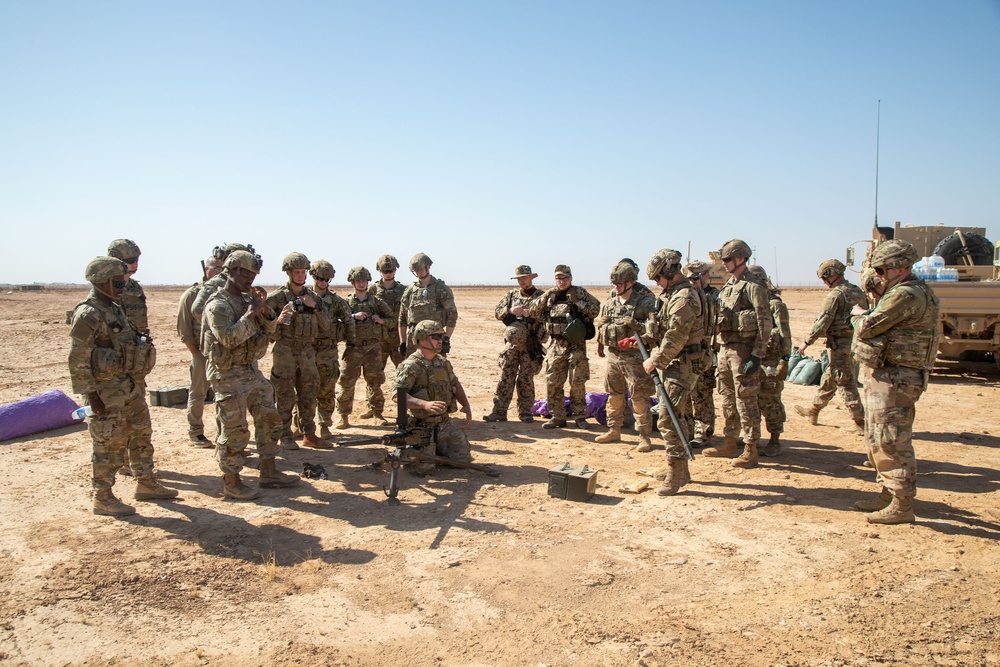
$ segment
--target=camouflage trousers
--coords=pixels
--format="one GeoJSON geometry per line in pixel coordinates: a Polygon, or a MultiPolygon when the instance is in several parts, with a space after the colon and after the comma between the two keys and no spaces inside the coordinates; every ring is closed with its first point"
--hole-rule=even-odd
{"type": "Polygon", "coordinates": [[[292,438],[292,420],[293,410],[297,411],[299,428],[303,434],[314,434],[316,430],[314,416],[316,412],[317,398],[319,387],[319,375],[316,364],[315,349],[312,342],[299,342],[280,338],[273,346],[270,379],[277,402],[277,409],[282,421],[281,437],[292,438]]]}
{"type": "Polygon", "coordinates": [[[540,372],[542,365],[542,359],[533,359],[526,349],[520,350],[507,344],[498,357],[498,362],[501,372],[494,396],[492,414],[506,416],[516,388],[517,398],[518,415],[530,415],[535,399],[534,376],[540,372]]]}
{"type": "MultiPolygon", "coordinates": [[[[471,452],[471,446],[463,430],[456,425],[455,421],[448,417],[445,421],[433,424],[427,424],[425,433],[426,443],[418,449],[421,453],[448,458],[453,460],[467,463],[472,461],[471,452]]],[[[435,469],[436,463],[425,461],[420,461],[410,464],[409,468],[412,472],[423,475],[428,474],[435,469]]]]}
{"type": "Polygon", "coordinates": [[[398,349],[401,342],[399,336],[398,325],[390,323],[387,329],[386,335],[382,340],[380,345],[381,351],[381,364],[384,371],[388,361],[390,358],[397,369],[405,357],[399,353],[398,349]]]}
{"type": "Polygon", "coordinates": [[[691,411],[693,416],[695,433],[699,438],[706,438],[714,433],[715,413],[714,397],[716,388],[716,368],[714,364],[699,374],[698,373],[690,393],[691,411]]]}
{"type": "Polygon", "coordinates": [[[758,401],[761,379],[760,369],[749,375],[741,373],[740,368],[751,356],[752,346],[744,343],[727,343],[721,347],[718,358],[718,387],[725,422],[724,433],[726,437],[738,437],[742,431],[744,443],[756,445],[759,441],[761,416],[758,401]]]}
{"type": "Polygon", "coordinates": [[[585,342],[571,343],[560,337],[555,337],[551,339],[545,358],[545,371],[547,402],[550,415],[555,419],[566,419],[564,387],[568,379],[570,386],[570,410],[574,419],[586,418],[586,382],[591,377],[585,342]]]}
{"type": "Polygon", "coordinates": [[[851,340],[847,338],[841,338],[836,341],[835,347],[828,347],[830,362],[821,379],[820,387],[813,401],[814,406],[818,411],[829,404],[838,389],[852,417],[856,423],[861,423],[864,418],[864,413],[856,379],[857,365],[854,361],[851,352],[851,340]]]}
{"type": "MultiPolygon", "coordinates": [[[[691,388],[699,379],[692,370],[690,362],[683,355],[671,362],[668,368],[659,372],[669,400],[686,438],[690,439],[693,433],[694,423],[690,400],[691,388]]],[[[657,427],[664,439],[667,458],[671,460],[679,460],[687,458],[682,442],[665,407],[659,407],[657,427]]]]}
{"type": "Polygon", "coordinates": [[[877,472],[877,480],[897,497],[913,498],[916,494],[917,465],[912,443],[912,431],[916,403],[926,387],[925,374],[921,371],[905,367],[887,366],[874,370],[865,384],[865,437],[869,459],[877,472]]]}
{"type": "Polygon", "coordinates": [[[317,347],[315,355],[319,381],[317,397],[317,408],[320,425],[328,427],[332,425],[332,414],[335,408],[336,386],[341,374],[338,349],[336,345],[331,343],[324,347],[317,347]]]}
{"type": "Polygon", "coordinates": [[[203,419],[207,393],[210,386],[206,374],[206,357],[200,352],[193,352],[191,356],[191,360],[189,369],[190,381],[186,414],[189,427],[189,436],[193,437],[205,434],[203,419]]]}
{"type": "Polygon", "coordinates": [[[630,394],[638,433],[648,437],[652,430],[649,398],[657,392],[651,376],[643,369],[641,357],[637,351],[620,352],[617,347],[606,347],[607,365],[604,387],[609,396],[606,406],[607,424],[612,429],[620,429],[624,423],[626,407],[626,393],[630,394]]]}
{"type": "Polygon", "coordinates": [[[363,374],[366,385],[366,397],[368,407],[378,413],[382,413],[385,403],[382,385],[386,379],[381,361],[381,349],[379,341],[374,340],[369,342],[346,348],[343,355],[343,368],[339,382],[340,390],[337,400],[337,409],[340,414],[346,415],[352,412],[357,379],[363,374]]]}
{"type": "MultiPolygon", "coordinates": [[[[89,420],[88,428],[92,439],[92,487],[95,492],[111,489],[114,484],[117,471],[126,463],[127,449],[130,443],[150,443],[152,431],[149,412],[144,393],[144,386],[140,381],[125,398],[121,405],[107,405],[104,415],[93,415],[89,420]]],[[[131,466],[134,476],[142,477],[151,473],[153,468],[151,444],[148,448],[149,457],[139,456],[131,466]]],[[[139,454],[146,450],[140,446],[139,454]]],[[[126,378],[124,382],[132,382],[126,378]]]]}
{"type": "Polygon", "coordinates": [[[244,451],[250,439],[250,433],[247,412],[253,417],[255,427],[257,451],[262,459],[274,458],[282,426],[281,418],[275,406],[275,394],[273,386],[256,367],[249,365],[232,367],[212,383],[216,394],[216,414],[221,427],[216,446],[216,457],[223,474],[238,474],[245,464],[244,451]]]}
{"type": "Polygon", "coordinates": [[[784,381],[776,375],[777,359],[767,359],[762,362],[760,389],[758,397],[759,410],[765,422],[767,431],[772,434],[779,434],[783,432],[783,426],[786,420],[786,413],[782,398],[784,381]]]}
{"type": "MultiPolygon", "coordinates": [[[[131,470],[134,477],[142,476],[152,471],[154,466],[154,447],[151,441],[151,427],[148,433],[138,431],[130,434],[123,460],[123,465],[131,470]]],[[[144,380],[135,381],[136,389],[143,398],[145,404],[146,384],[144,380]]],[[[148,403],[146,409],[148,414],[148,403]]]]}

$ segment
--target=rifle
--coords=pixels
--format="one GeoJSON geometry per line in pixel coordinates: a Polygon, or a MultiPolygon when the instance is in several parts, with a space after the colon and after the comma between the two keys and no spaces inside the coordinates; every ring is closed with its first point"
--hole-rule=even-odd
{"type": "Polygon", "coordinates": [[[390,465],[390,480],[388,489],[383,489],[391,504],[399,504],[398,496],[398,479],[401,466],[421,461],[449,466],[462,469],[477,470],[495,478],[500,474],[487,466],[457,461],[444,457],[423,453],[420,449],[436,440],[436,429],[434,425],[426,426],[409,425],[406,404],[407,391],[403,388],[397,390],[397,411],[396,428],[392,433],[340,442],[338,446],[381,444],[390,449],[383,457],[368,465],[371,470],[378,470],[387,461],[390,465]]]}
{"type": "MultiPolygon", "coordinates": [[[[688,459],[692,461],[695,459],[686,435],[680,424],[672,405],[667,395],[666,390],[658,371],[654,368],[651,374],[656,387],[660,404],[665,407],[667,411],[675,430],[681,441],[688,459]]],[[[641,336],[637,331],[635,339],[643,361],[649,360],[649,354],[645,344],[641,341],[641,336]]]]}

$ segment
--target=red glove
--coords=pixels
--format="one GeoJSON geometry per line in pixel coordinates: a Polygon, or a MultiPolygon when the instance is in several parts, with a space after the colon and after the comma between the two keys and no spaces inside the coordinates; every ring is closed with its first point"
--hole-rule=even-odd
{"type": "Polygon", "coordinates": [[[621,350],[624,351],[628,349],[634,349],[638,347],[636,340],[634,336],[624,339],[618,341],[618,345],[621,350]]]}

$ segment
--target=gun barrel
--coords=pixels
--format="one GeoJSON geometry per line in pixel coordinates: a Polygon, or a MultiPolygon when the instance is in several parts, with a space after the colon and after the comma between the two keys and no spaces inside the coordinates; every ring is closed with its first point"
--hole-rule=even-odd
{"type": "MultiPolygon", "coordinates": [[[[672,404],[667,395],[665,387],[659,375],[658,371],[654,368],[651,374],[655,385],[657,389],[660,405],[666,408],[666,409],[676,432],[683,446],[688,459],[693,461],[695,458],[685,433],[681,426],[674,410],[672,404]]],[[[649,354],[645,344],[642,342],[640,333],[636,333],[635,337],[639,351],[644,361],[649,359],[649,354]]]]}
{"type": "Polygon", "coordinates": [[[349,446],[375,444],[381,444],[387,447],[397,447],[403,445],[408,435],[406,431],[394,431],[394,432],[379,436],[374,436],[349,440],[338,443],[338,446],[349,446]]]}

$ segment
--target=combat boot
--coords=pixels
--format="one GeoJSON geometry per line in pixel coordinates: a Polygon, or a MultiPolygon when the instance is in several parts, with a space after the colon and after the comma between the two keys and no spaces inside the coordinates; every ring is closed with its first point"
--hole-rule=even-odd
{"type": "Polygon", "coordinates": [[[168,499],[176,498],[179,494],[176,490],[165,488],[151,473],[148,475],[137,478],[137,487],[134,495],[135,499],[140,501],[168,499]]]}
{"type": "Polygon", "coordinates": [[[261,487],[266,488],[281,488],[294,486],[300,482],[300,476],[285,474],[277,471],[274,458],[261,459],[259,471],[260,475],[259,479],[261,487]]]}
{"type": "Polygon", "coordinates": [[[861,434],[865,434],[865,422],[863,418],[859,419],[855,419],[854,422],[856,431],[861,434]]]}
{"type": "Polygon", "coordinates": [[[758,460],[757,443],[745,443],[744,449],[740,456],[733,460],[731,463],[734,467],[746,468],[756,467],[758,460]]]}
{"type": "Polygon", "coordinates": [[[128,463],[124,464],[117,472],[117,474],[124,476],[130,477],[134,477],[133,473],[128,463]]]}
{"type": "Polygon", "coordinates": [[[764,447],[759,452],[760,456],[771,457],[777,456],[781,453],[782,449],[778,433],[771,433],[768,441],[764,447]]]}
{"type": "Polygon", "coordinates": [[[818,425],[818,418],[819,410],[817,407],[813,406],[806,408],[800,405],[796,405],[794,408],[798,415],[808,418],[811,425],[818,425]]]}
{"type": "Polygon", "coordinates": [[[575,424],[576,428],[583,430],[589,430],[590,425],[586,417],[582,417],[575,420],[575,424]]]}
{"type": "Polygon", "coordinates": [[[115,497],[110,489],[106,489],[95,493],[93,501],[93,514],[100,515],[118,517],[130,516],[135,514],[135,508],[125,504],[115,497]]]}
{"type": "Polygon", "coordinates": [[[733,436],[725,436],[722,446],[704,448],[702,452],[702,456],[713,457],[732,457],[736,456],[738,450],[737,443],[737,438],[733,436]]]}
{"type": "Polygon", "coordinates": [[[252,500],[259,497],[260,493],[258,489],[243,484],[239,474],[224,474],[224,487],[223,492],[224,498],[236,500],[252,500]]]}
{"type": "Polygon", "coordinates": [[[320,437],[326,439],[330,439],[334,437],[332,433],[327,425],[321,425],[320,430],[320,437]]]}
{"type": "Polygon", "coordinates": [[[566,420],[564,419],[551,418],[543,424],[543,429],[551,429],[562,428],[566,426],[566,420]]]}
{"type": "Polygon", "coordinates": [[[337,421],[333,428],[340,429],[345,429],[350,428],[350,424],[348,418],[348,414],[340,413],[337,421]]]}
{"type": "Polygon", "coordinates": [[[902,498],[894,496],[889,505],[882,509],[873,513],[866,515],[866,519],[869,523],[891,525],[905,523],[915,523],[915,517],[912,507],[910,498],[902,498]]]}
{"type": "Polygon", "coordinates": [[[677,494],[683,485],[690,481],[690,476],[688,468],[688,461],[684,459],[675,460],[671,458],[668,463],[669,469],[663,485],[656,489],[657,496],[669,496],[677,494]]]}
{"type": "Polygon", "coordinates": [[[607,432],[596,437],[595,442],[604,444],[605,443],[610,443],[619,442],[621,439],[621,431],[619,427],[611,427],[607,432]]]}
{"type": "Polygon", "coordinates": [[[649,436],[641,433],[639,435],[639,443],[636,448],[636,451],[642,453],[652,451],[653,447],[649,436]]]}
{"type": "Polygon", "coordinates": [[[889,488],[883,487],[879,495],[872,499],[868,500],[857,501],[854,505],[857,510],[868,512],[876,512],[884,509],[892,503],[893,496],[889,488]]]}
{"type": "Polygon", "coordinates": [[[375,426],[387,426],[391,423],[385,418],[381,412],[376,411],[374,414],[375,426]]]}
{"type": "Polygon", "coordinates": [[[303,446],[318,449],[332,449],[333,445],[319,438],[314,434],[305,434],[303,437],[303,446]]]}
{"type": "Polygon", "coordinates": [[[373,409],[369,408],[368,410],[360,414],[358,418],[364,419],[368,419],[374,417],[377,413],[373,409]]]}
{"type": "Polygon", "coordinates": [[[293,437],[288,436],[284,436],[280,439],[279,446],[283,451],[295,451],[300,449],[299,445],[295,441],[293,437]]]}
{"type": "Polygon", "coordinates": [[[491,413],[483,416],[483,421],[488,422],[507,422],[507,416],[503,414],[491,413]]]}

